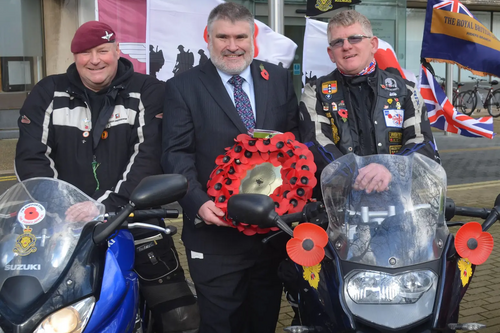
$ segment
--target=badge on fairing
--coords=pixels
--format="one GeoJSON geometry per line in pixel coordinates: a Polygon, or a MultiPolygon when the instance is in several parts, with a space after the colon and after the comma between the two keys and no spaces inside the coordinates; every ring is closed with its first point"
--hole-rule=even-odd
{"type": "Polygon", "coordinates": [[[303,278],[307,281],[308,281],[309,285],[315,289],[318,289],[320,278],[319,274],[321,270],[321,265],[320,263],[316,265],[309,267],[303,266],[303,278]]]}
{"type": "Polygon", "coordinates": [[[32,229],[30,228],[25,228],[23,234],[17,237],[16,242],[15,248],[12,251],[20,256],[26,256],[32,253],[37,251],[36,244],[36,237],[31,233],[32,229]]]}
{"type": "Polygon", "coordinates": [[[460,258],[457,264],[460,271],[460,276],[462,283],[463,286],[465,287],[468,283],[472,274],[472,265],[468,259],[464,258],[460,258]]]}

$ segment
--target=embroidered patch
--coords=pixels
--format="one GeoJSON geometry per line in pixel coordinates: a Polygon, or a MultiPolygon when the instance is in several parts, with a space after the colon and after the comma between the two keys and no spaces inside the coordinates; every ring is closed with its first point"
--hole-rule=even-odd
{"type": "Polygon", "coordinates": [[[384,112],[384,116],[387,128],[388,127],[392,127],[401,128],[403,127],[404,115],[404,109],[385,109],[384,112]]]}
{"type": "Polygon", "coordinates": [[[389,148],[389,152],[390,154],[394,154],[398,153],[402,146],[403,145],[390,145],[389,148]]]}
{"type": "Polygon", "coordinates": [[[402,133],[400,132],[389,132],[388,135],[389,135],[388,140],[391,143],[402,143],[402,133]]]}
{"type": "Polygon", "coordinates": [[[394,91],[399,90],[399,87],[398,87],[395,79],[391,78],[386,78],[384,82],[385,89],[383,86],[383,89],[390,91],[394,91]]]}
{"type": "Polygon", "coordinates": [[[337,81],[329,81],[322,83],[322,93],[326,95],[328,95],[335,94],[337,91],[337,81]]]}

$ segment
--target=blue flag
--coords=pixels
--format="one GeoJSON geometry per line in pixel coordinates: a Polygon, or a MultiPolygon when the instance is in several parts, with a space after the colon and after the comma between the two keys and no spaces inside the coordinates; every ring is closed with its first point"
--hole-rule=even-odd
{"type": "Polygon", "coordinates": [[[434,61],[452,63],[481,76],[492,75],[500,77],[500,41],[479,21],[469,11],[464,5],[457,0],[428,0],[427,6],[421,56],[428,61],[434,61]]]}

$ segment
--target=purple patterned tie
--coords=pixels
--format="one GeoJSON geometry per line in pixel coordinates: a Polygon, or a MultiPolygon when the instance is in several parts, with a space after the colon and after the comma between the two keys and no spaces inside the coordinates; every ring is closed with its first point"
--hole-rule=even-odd
{"type": "Polygon", "coordinates": [[[227,81],[234,86],[234,100],[236,109],[247,129],[248,130],[255,128],[255,121],[250,101],[247,94],[243,91],[242,86],[244,79],[237,74],[227,81]]]}

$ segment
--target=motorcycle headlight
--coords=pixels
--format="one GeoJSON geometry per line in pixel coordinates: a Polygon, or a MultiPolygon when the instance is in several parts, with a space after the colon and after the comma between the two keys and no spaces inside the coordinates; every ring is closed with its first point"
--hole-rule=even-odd
{"type": "Polygon", "coordinates": [[[401,304],[414,303],[427,291],[431,288],[437,279],[437,275],[433,272],[428,270],[407,272],[395,275],[382,272],[370,271],[357,271],[346,278],[346,287],[347,293],[354,303],[361,304],[401,304]]]}
{"type": "Polygon", "coordinates": [[[87,324],[95,304],[95,297],[90,297],[70,306],[61,309],[55,312],[43,320],[41,324],[37,328],[33,333],[80,333],[83,331],[87,324]]]}

